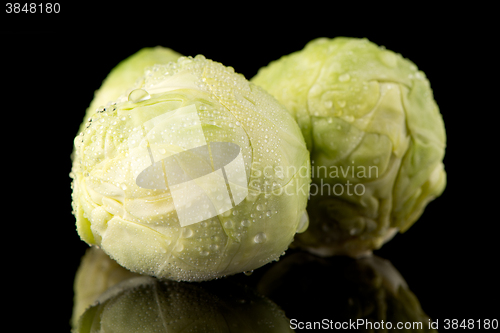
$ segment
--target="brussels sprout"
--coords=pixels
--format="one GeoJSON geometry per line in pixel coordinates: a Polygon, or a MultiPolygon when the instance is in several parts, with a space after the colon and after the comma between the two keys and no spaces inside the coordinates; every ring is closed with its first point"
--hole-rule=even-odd
{"type": "Polygon", "coordinates": [[[301,132],[293,118],[273,97],[230,68],[200,56],[184,57],[165,65],[156,65],[146,70],[144,77],[117,100],[92,116],[84,131],[75,138],[75,155],[71,176],[73,180],[73,209],[79,235],[86,242],[100,247],[121,265],[134,272],[175,280],[202,281],[255,269],[278,258],[288,247],[297,231],[302,231],[310,180],[309,154],[301,132]]]}
{"type": "Polygon", "coordinates": [[[114,101],[119,97],[139,79],[143,76],[145,69],[156,64],[165,64],[172,61],[175,61],[182,55],[168,48],[158,46],[144,48],[122,61],[110,72],[103,82],[101,87],[95,92],[95,96],[87,110],[84,120],[79,129],[79,133],[84,130],[90,117],[95,113],[98,108],[105,106],[109,103],[114,101]]]}
{"type": "Polygon", "coordinates": [[[387,260],[374,255],[356,259],[340,256],[325,258],[305,252],[297,252],[286,256],[267,271],[257,284],[256,290],[273,301],[284,310],[288,317],[298,320],[290,322],[293,329],[300,322],[320,322],[325,318],[332,320],[334,329],[356,328],[358,332],[401,331],[412,332],[437,332],[429,326],[431,319],[423,310],[419,301],[397,269],[387,260]],[[360,326],[348,327],[334,326],[352,322],[360,326]],[[318,302],[318,295],[326,301],[318,302]],[[380,328],[383,321],[385,330],[380,328]]]}
{"type": "Polygon", "coordinates": [[[78,272],[80,276],[88,279],[88,283],[75,283],[75,301],[80,301],[77,296],[92,295],[91,303],[80,316],[80,310],[75,311],[74,316],[78,315],[74,323],[72,333],[95,332],[204,332],[239,332],[293,332],[289,327],[289,321],[279,307],[268,299],[257,294],[249,288],[235,284],[230,281],[218,281],[196,284],[168,281],[163,282],[155,278],[144,276],[130,276],[117,284],[117,277],[124,278],[123,269],[100,250],[95,249],[86,253],[78,272]],[[93,283],[100,285],[110,285],[109,289],[97,294],[93,283]],[[93,258],[87,261],[88,255],[93,258]],[[100,271],[103,266],[105,271],[100,271]]]}
{"type": "Polygon", "coordinates": [[[308,206],[310,229],[296,237],[294,244],[320,255],[342,254],[358,257],[379,248],[399,231],[404,232],[420,217],[426,205],[444,191],[447,176],[442,162],[445,150],[445,131],[443,121],[428,81],[423,73],[411,62],[400,55],[362,39],[340,37],[332,39],[321,38],[312,41],[302,50],[283,57],[261,69],[251,81],[267,90],[280,101],[297,120],[311,154],[311,197],[308,206]]]}

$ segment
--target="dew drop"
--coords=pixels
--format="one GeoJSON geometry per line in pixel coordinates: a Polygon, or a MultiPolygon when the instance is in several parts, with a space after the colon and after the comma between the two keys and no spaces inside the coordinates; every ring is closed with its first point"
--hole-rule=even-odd
{"type": "Polygon", "coordinates": [[[181,243],[177,243],[174,249],[176,252],[180,252],[184,249],[184,245],[181,243]]]}
{"type": "Polygon", "coordinates": [[[253,270],[249,270],[251,271],[244,271],[243,273],[247,276],[253,275],[251,274],[255,271],[253,270]]]}
{"type": "Polygon", "coordinates": [[[263,206],[262,204],[258,204],[256,208],[258,212],[259,211],[262,211],[264,207],[263,206]]]}
{"type": "Polygon", "coordinates": [[[187,238],[188,238],[192,237],[193,233],[193,230],[189,228],[185,228],[187,229],[183,229],[182,233],[182,237],[187,238]]]}
{"type": "Polygon", "coordinates": [[[136,89],[132,91],[131,91],[128,97],[128,101],[131,102],[135,103],[146,100],[150,99],[151,96],[149,94],[146,90],[142,89],[136,89]]]}
{"type": "Polygon", "coordinates": [[[164,153],[165,155],[166,151],[164,148],[160,148],[159,150],[158,148],[158,152],[163,155],[164,153]]]}
{"type": "Polygon", "coordinates": [[[258,233],[254,238],[254,242],[258,244],[264,243],[265,242],[267,237],[265,233],[261,232],[262,233],[258,233]]]}
{"type": "Polygon", "coordinates": [[[233,222],[232,220],[228,220],[224,222],[224,228],[229,229],[233,227],[233,222]]]}
{"type": "Polygon", "coordinates": [[[424,74],[422,74],[424,73],[420,71],[416,73],[415,76],[416,79],[421,80],[425,78],[424,74]]]}
{"type": "Polygon", "coordinates": [[[241,223],[242,226],[247,227],[251,225],[251,222],[250,221],[245,219],[246,220],[242,220],[241,223]]]}
{"type": "Polygon", "coordinates": [[[122,190],[126,190],[127,189],[127,185],[123,183],[120,185],[120,186],[122,190]]]}
{"type": "Polygon", "coordinates": [[[397,66],[397,58],[395,54],[389,51],[385,51],[380,54],[380,58],[383,63],[387,66],[392,68],[397,66]]]}
{"type": "Polygon", "coordinates": [[[352,123],[355,119],[355,117],[351,115],[348,115],[344,117],[344,121],[345,120],[350,123],[352,123]]]}
{"type": "Polygon", "coordinates": [[[350,75],[347,73],[340,75],[339,78],[338,78],[340,82],[346,82],[350,80],[350,75]]]}

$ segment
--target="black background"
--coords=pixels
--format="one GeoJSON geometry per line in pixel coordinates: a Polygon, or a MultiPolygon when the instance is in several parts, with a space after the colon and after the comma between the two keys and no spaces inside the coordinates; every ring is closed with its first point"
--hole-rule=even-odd
{"type": "Polygon", "coordinates": [[[279,10],[255,3],[227,6],[211,4],[203,7],[188,2],[174,5],[168,3],[160,7],[143,3],[113,8],[102,8],[94,4],[61,6],[60,14],[2,14],[1,49],[2,63],[2,128],[4,185],[3,218],[3,275],[7,277],[8,309],[25,320],[17,322],[27,328],[50,328],[50,332],[68,332],[72,305],[74,275],[86,247],[76,233],[75,220],[71,213],[70,160],[74,137],[93,94],[111,69],[120,61],[143,47],[161,45],[185,55],[200,54],[234,68],[249,79],[263,66],[283,55],[302,49],[307,42],[318,37],[365,37],[412,60],[428,76],[444,120],[447,134],[447,147],[444,161],[449,183],[443,195],[429,204],[419,221],[404,234],[399,234],[375,254],[392,261],[419,300],[424,311],[433,319],[500,319],[498,265],[498,161],[497,116],[498,110],[497,95],[487,89],[495,88],[487,79],[499,73],[495,63],[493,29],[485,15],[488,11],[467,8],[439,10],[433,7],[403,8],[365,7],[360,4],[344,7],[311,3],[296,5],[289,4],[279,10]]]}

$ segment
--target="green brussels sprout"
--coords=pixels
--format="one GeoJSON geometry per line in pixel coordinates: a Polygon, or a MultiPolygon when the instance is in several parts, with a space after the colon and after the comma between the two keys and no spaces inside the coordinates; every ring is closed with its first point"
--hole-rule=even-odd
{"type": "Polygon", "coordinates": [[[90,117],[95,114],[97,109],[115,101],[119,97],[139,79],[143,76],[145,69],[156,64],[165,64],[172,61],[175,61],[182,55],[168,48],[158,46],[144,48],[120,62],[108,75],[103,82],[100,88],[95,92],[95,96],[87,110],[83,122],[80,127],[79,133],[84,130],[90,117]]]}
{"type": "Polygon", "coordinates": [[[270,300],[255,293],[252,289],[227,281],[214,281],[197,284],[169,281],[163,281],[147,276],[131,276],[119,282],[117,278],[125,278],[122,268],[101,251],[94,249],[86,253],[78,272],[80,276],[88,279],[87,283],[75,284],[76,302],[79,295],[93,295],[91,302],[83,311],[74,309],[75,320],[72,329],[72,333],[97,332],[210,332],[218,333],[229,332],[293,332],[289,326],[289,321],[282,310],[270,300]],[[111,286],[98,295],[93,283],[111,286]],[[93,256],[92,260],[87,260],[87,256],[93,256]],[[103,272],[100,267],[106,268],[103,272]]]}
{"type": "Polygon", "coordinates": [[[122,266],[134,272],[181,281],[203,281],[255,269],[277,259],[288,247],[296,233],[304,229],[304,218],[310,182],[310,167],[309,154],[300,129],[287,111],[268,93],[248,81],[233,69],[200,56],[182,57],[177,61],[147,69],[143,78],[114,102],[91,117],[85,129],[75,139],[75,152],[72,171],[73,210],[79,235],[87,244],[99,246],[122,266]]]}
{"type": "Polygon", "coordinates": [[[405,232],[421,215],[427,204],[443,192],[446,182],[446,175],[442,161],[445,150],[445,131],[443,121],[428,81],[412,62],[393,52],[363,39],[339,37],[333,39],[321,38],[309,42],[304,49],[283,57],[262,68],[251,81],[265,89],[280,101],[297,120],[311,154],[311,191],[308,209],[310,226],[307,231],[297,236],[293,245],[307,249],[316,254],[326,256],[338,254],[356,257],[368,254],[374,249],[378,249],[398,232],[405,232]]]}
{"type": "Polygon", "coordinates": [[[289,318],[296,319],[290,322],[292,329],[306,327],[306,322],[321,322],[325,317],[333,322],[328,324],[334,329],[340,330],[354,328],[359,332],[383,332],[388,331],[425,332],[437,332],[430,324],[432,319],[424,312],[418,299],[396,268],[387,260],[374,255],[356,259],[343,256],[324,258],[305,252],[296,252],[286,256],[267,270],[257,283],[256,290],[274,302],[283,309],[289,318]],[[318,303],[318,295],[327,301],[318,303]],[[352,322],[356,323],[355,327],[345,325],[352,322]]]}

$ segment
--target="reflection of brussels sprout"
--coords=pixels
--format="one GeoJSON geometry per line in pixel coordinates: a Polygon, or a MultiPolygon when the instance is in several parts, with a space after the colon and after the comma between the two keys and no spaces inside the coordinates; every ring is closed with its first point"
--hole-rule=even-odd
{"type": "Polygon", "coordinates": [[[308,205],[311,225],[306,232],[297,236],[295,244],[322,255],[343,254],[359,256],[378,248],[398,231],[404,232],[419,218],[428,202],[441,194],[445,187],[446,177],[442,161],[445,148],[445,132],[443,122],[428,81],[412,62],[393,52],[377,46],[365,39],[345,38],[326,39],[322,38],[311,42],[302,50],[283,57],[261,69],[252,82],[263,87],[285,105],[298,122],[311,153],[311,200],[308,205]]]}
{"type": "MultiPolygon", "coordinates": [[[[122,274],[124,270],[99,250],[90,250],[85,256],[78,273],[89,280],[87,284],[75,283],[76,298],[85,294],[93,294],[92,303],[74,323],[73,333],[96,332],[173,332],[290,332],[289,323],[282,310],[266,298],[255,294],[252,290],[226,281],[215,281],[198,284],[181,283],[172,281],[163,282],[151,277],[132,276],[115,285],[117,281],[126,276],[122,274]],[[113,286],[99,295],[95,295],[96,289],[91,283],[113,286]],[[101,267],[106,267],[105,272],[101,271],[101,267]],[[84,288],[90,288],[89,292],[84,288]]],[[[74,316],[80,314],[80,310],[74,316]]]]}
{"type": "Polygon", "coordinates": [[[92,305],[99,295],[112,286],[124,280],[134,277],[141,276],[125,269],[112,260],[101,250],[95,247],[91,247],[86,251],[75,277],[74,286],[74,303],[72,319],[72,324],[75,328],[78,319],[88,306],[92,305]]]}
{"type": "MultiPolygon", "coordinates": [[[[424,313],[418,300],[408,287],[404,279],[389,261],[376,256],[372,256],[356,259],[341,256],[337,257],[323,258],[304,252],[299,252],[288,256],[273,265],[262,277],[257,285],[257,291],[261,294],[267,296],[284,310],[287,316],[301,322],[313,322],[328,318],[338,325],[349,321],[359,323],[358,331],[363,332],[385,331],[386,330],[369,329],[378,326],[383,321],[386,329],[391,324],[393,331],[424,332],[437,332],[429,327],[430,318],[424,313]],[[399,322],[401,328],[408,328],[413,325],[412,329],[396,329],[399,322]],[[412,324],[415,322],[421,323],[421,330],[417,330],[419,324],[412,324]],[[318,302],[318,297],[324,300],[318,302]]],[[[334,327],[340,330],[340,326],[334,327]]]]}
{"type": "Polygon", "coordinates": [[[145,77],[112,104],[92,117],[86,128],[75,140],[75,156],[71,175],[73,179],[73,207],[79,235],[86,243],[98,245],[121,265],[135,272],[176,280],[203,281],[257,268],[279,257],[287,248],[297,231],[302,231],[309,184],[309,155],[299,127],[283,107],[271,96],[229,68],[198,55],[194,58],[184,57],[166,65],[156,65],[145,72],[145,77]]]}
{"type": "Polygon", "coordinates": [[[95,92],[95,96],[87,110],[82,124],[79,131],[80,132],[84,130],[90,117],[94,114],[99,107],[106,106],[108,103],[113,102],[129,88],[143,75],[145,68],[158,64],[165,64],[172,61],[176,61],[181,55],[171,49],[159,46],[152,48],[144,48],[121,62],[110,72],[103,82],[101,87],[95,92]]]}

